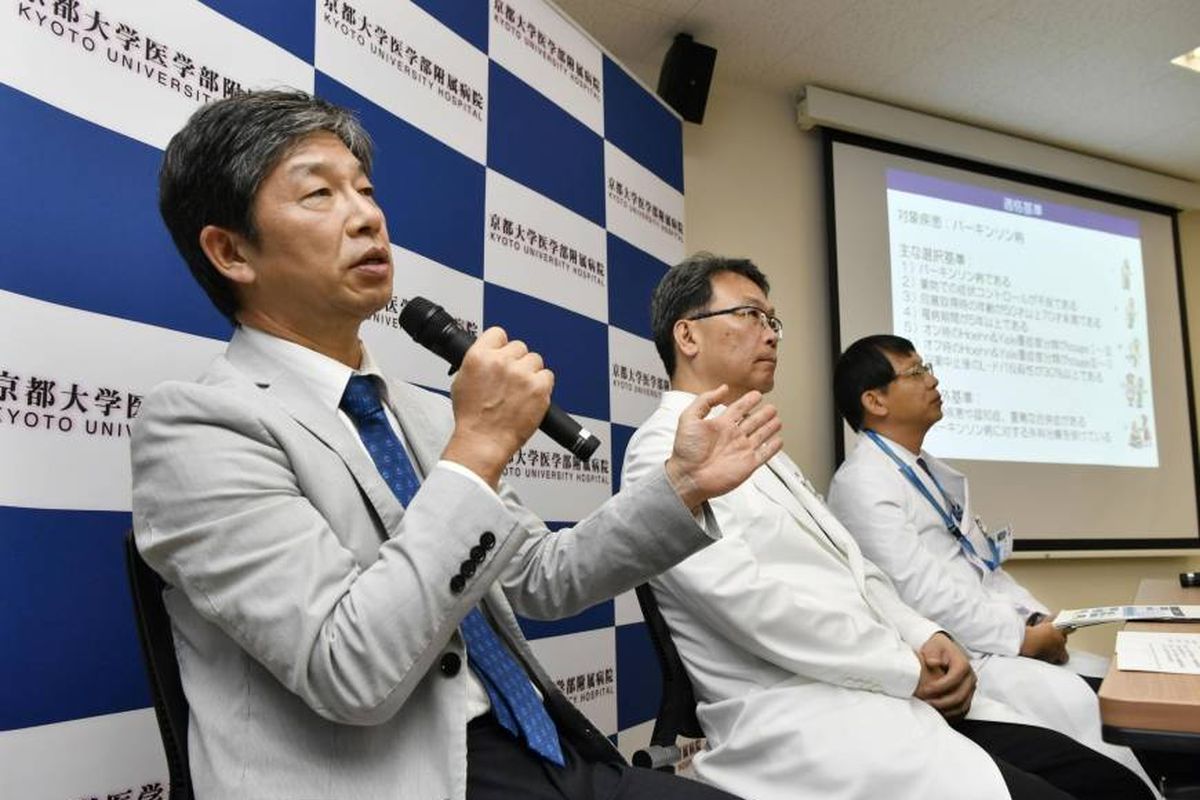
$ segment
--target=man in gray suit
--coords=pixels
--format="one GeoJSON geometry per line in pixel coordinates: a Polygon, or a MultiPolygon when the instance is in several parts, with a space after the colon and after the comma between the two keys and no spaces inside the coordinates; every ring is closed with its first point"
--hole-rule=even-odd
{"type": "Polygon", "coordinates": [[[260,92],[213,103],[197,111],[166,149],[160,177],[160,209],[181,254],[216,306],[237,325],[226,353],[195,383],[167,382],[146,397],[132,444],[135,532],[141,554],[171,587],[164,593],[190,708],[189,745],[193,783],[199,798],[376,798],[727,797],[697,784],[625,766],[610,743],[556,689],[522,638],[513,611],[542,619],[565,616],[631,587],[710,543],[719,534],[705,502],[737,485],[780,448],[777,415],[754,395],[731,405],[732,415],[705,419],[724,394],[707,393],[684,413],[673,453],[638,489],[618,495],[572,529],[551,535],[499,479],[507,461],[533,432],[548,406],[553,376],[525,346],[492,327],[468,351],[447,402],[437,395],[383,377],[358,337],[359,325],[392,297],[392,261],[384,216],[372,197],[370,141],[351,114],[302,92],[260,92]]]}

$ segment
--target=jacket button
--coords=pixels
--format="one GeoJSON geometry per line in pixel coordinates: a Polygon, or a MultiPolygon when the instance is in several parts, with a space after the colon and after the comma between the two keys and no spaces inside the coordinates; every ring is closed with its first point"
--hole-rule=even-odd
{"type": "Polygon", "coordinates": [[[479,542],[485,549],[489,551],[493,549],[496,543],[496,538],[493,532],[489,531],[485,531],[480,537],[479,542]]]}
{"type": "Polygon", "coordinates": [[[460,564],[460,574],[466,578],[470,578],[474,576],[476,569],[476,563],[472,560],[467,559],[460,564]]]}
{"type": "Polygon", "coordinates": [[[485,559],[487,550],[481,545],[476,545],[471,548],[469,552],[472,560],[478,564],[482,564],[485,559]]]}
{"type": "Polygon", "coordinates": [[[465,587],[466,581],[464,577],[460,574],[458,575],[454,575],[450,580],[449,586],[450,590],[453,594],[460,594],[465,587]]]}
{"type": "Polygon", "coordinates": [[[442,656],[439,667],[442,674],[448,677],[454,677],[460,671],[461,665],[461,658],[457,653],[451,652],[447,652],[442,656]]]}

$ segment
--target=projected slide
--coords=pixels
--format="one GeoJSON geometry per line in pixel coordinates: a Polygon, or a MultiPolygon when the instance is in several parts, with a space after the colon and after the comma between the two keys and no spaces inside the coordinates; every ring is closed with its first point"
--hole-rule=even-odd
{"type": "Polygon", "coordinates": [[[1159,464],[1150,368],[1140,229],[1137,220],[978,187],[899,169],[886,170],[893,314],[896,333],[914,340],[941,380],[945,416],[926,439],[926,447],[943,458],[1156,468],[1159,464]]]}

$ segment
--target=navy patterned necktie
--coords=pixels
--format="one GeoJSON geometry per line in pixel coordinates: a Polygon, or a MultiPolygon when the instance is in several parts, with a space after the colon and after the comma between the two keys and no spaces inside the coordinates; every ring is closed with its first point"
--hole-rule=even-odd
{"type": "Polygon", "coordinates": [[[917,465],[932,479],[933,478],[933,474],[928,465],[926,461],[922,457],[918,457],[916,461],[917,465]]]}
{"type": "MultiPolygon", "coordinates": [[[[479,608],[475,606],[462,621],[460,631],[466,643],[468,663],[481,681],[490,699],[492,710],[499,723],[514,736],[523,736],[531,749],[549,761],[560,766],[565,764],[556,728],[525,672],[502,642],[479,608]]],[[[375,379],[365,374],[350,377],[339,406],[351,419],[378,470],[402,505],[408,506],[418,489],[420,481],[402,444],[386,417],[375,379]]]]}
{"type": "MultiPolygon", "coordinates": [[[[963,516],[963,510],[962,506],[950,498],[945,492],[925,460],[921,457],[917,457],[917,465],[931,478],[946,502],[949,505],[951,514],[956,522],[961,523],[963,516]]],[[[955,533],[956,539],[959,534],[955,533]]]]}

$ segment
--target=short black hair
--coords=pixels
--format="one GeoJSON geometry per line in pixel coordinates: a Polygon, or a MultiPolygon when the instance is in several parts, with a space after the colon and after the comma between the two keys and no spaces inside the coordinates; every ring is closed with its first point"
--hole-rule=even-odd
{"type": "Polygon", "coordinates": [[[677,321],[704,307],[712,298],[711,277],[722,272],[732,272],[748,278],[767,295],[770,290],[767,278],[750,259],[720,257],[707,252],[698,252],[671,268],[656,286],[651,299],[651,324],[655,345],[669,377],[673,378],[676,366],[673,329],[677,321]]]}
{"type": "Polygon", "coordinates": [[[233,323],[239,306],[233,287],[208,259],[199,243],[200,231],[207,225],[217,225],[256,240],[257,233],[252,213],[254,200],[263,178],[305,138],[324,130],[339,137],[369,175],[373,149],[370,137],[350,111],[299,90],[271,90],[242,93],[200,107],[171,139],[165,151],[159,175],[159,210],[177,248],[199,284],[222,314],[233,323]]]}
{"type": "Polygon", "coordinates": [[[849,346],[838,359],[834,369],[834,399],[839,412],[854,431],[861,431],[864,415],[861,399],[863,392],[887,385],[896,377],[896,372],[886,355],[907,356],[917,351],[911,340],[894,335],[879,334],[861,338],[849,346]]]}

